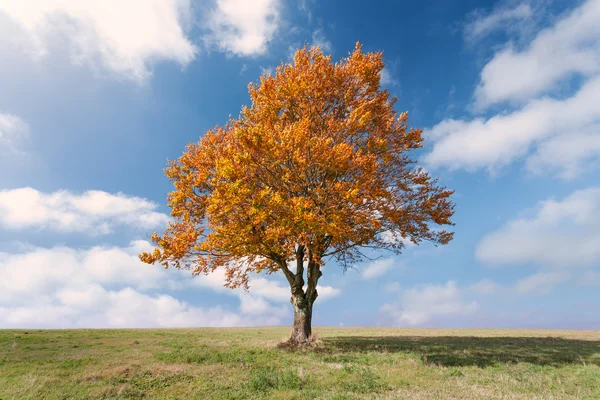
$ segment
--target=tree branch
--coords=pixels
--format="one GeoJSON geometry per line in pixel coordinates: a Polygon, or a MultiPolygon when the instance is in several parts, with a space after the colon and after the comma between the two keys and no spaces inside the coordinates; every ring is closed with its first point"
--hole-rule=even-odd
{"type": "Polygon", "coordinates": [[[316,289],[319,278],[322,276],[322,272],[320,270],[320,264],[314,258],[313,252],[309,250],[309,255],[307,276],[308,284],[307,283],[306,295],[308,300],[311,304],[315,301],[318,296],[317,290],[316,289]]]}
{"type": "Polygon", "coordinates": [[[295,275],[291,272],[287,265],[287,262],[281,257],[275,254],[273,254],[269,256],[269,258],[276,262],[280,267],[284,274],[287,280],[291,287],[293,287],[295,279],[295,275]]]}

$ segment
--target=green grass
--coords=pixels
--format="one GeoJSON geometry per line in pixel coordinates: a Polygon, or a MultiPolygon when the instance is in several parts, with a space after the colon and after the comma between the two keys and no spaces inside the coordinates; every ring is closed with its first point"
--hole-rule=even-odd
{"type": "Polygon", "coordinates": [[[292,351],[278,348],[277,344],[286,338],[290,328],[240,328],[233,329],[97,330],[12,330],[0,330],[0,400],[15,399],[298,399],[506,399],[600,399],[600,332],[582,331],[388,329],[362,328],[315,328],[321,342],[314,349],[292,351]]]}

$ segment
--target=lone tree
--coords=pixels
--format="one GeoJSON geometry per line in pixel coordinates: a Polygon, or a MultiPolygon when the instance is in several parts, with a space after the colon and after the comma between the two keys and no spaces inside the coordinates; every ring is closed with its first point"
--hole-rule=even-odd
{"type": "Polygon", "coordinates": [[[449,198],[453,192],[442,187],[409,157],[409,151],[422,147],[422,130],[407,128],[407,113],[397,114],[393,107],[397,99],[379,87],[383,66],[382,53],[363,53],[358,42],[355,51],[336,64],[317,47],[297,50],[292,64],[280,64],[274,75],[264,74],[258,84],[249,84],[251,106],[242,108],[240,117],[209,131],[196,143],[189,144],[179,160],[170,161],[166,173],[176,188],[167,198],[174,218],[162,236],[154,233],[151,240],[159,247],[152,252],[139,255],[144,262],[191,269],[194,275],[205,274],[224,267],[227,288],[248,287],[248,274],[282,271],[290,286],[294,317],[290,343],[296,345],[310,342],[312,307],[318,295],[318,282],[326,262],[333,259],[346,268],[363,259],[365,248],[384,249],[400,254],[407,240],[417,244],[425,240],[438,244],[448,244],[454,234],[430,225],[450,225],[455,206],[449,198]]]}

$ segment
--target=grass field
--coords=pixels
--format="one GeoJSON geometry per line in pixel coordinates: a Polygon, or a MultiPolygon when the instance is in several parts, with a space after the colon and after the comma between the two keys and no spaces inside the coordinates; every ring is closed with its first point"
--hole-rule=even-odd
{"type": "Polygon", "coordinates": [[[381,329],[369,328],[315,328],[321,342],[315,349],[296,351],[279,349],[276,345],[288,336],[289,328],[242,328],[236,329],[86,330],[43,331],[39,330],[0,330],[0,399],[134,398],[205,399],[446,399],[600,399],[600,332],[582,331],[381,329]]]}

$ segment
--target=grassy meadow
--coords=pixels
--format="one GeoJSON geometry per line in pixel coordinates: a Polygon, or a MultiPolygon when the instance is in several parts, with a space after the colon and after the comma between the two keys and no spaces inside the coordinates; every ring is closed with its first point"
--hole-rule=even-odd
{"type": "Polygon", "coordinates": [[[315,328],[320,343],[313,349],[292,351],[276,347],[290,333],[287,327],[272,328],[112,330],[0,330],[0,399],[351,399],[600,399],[600,331],[473,330],[346,328],[315,328]]]}

